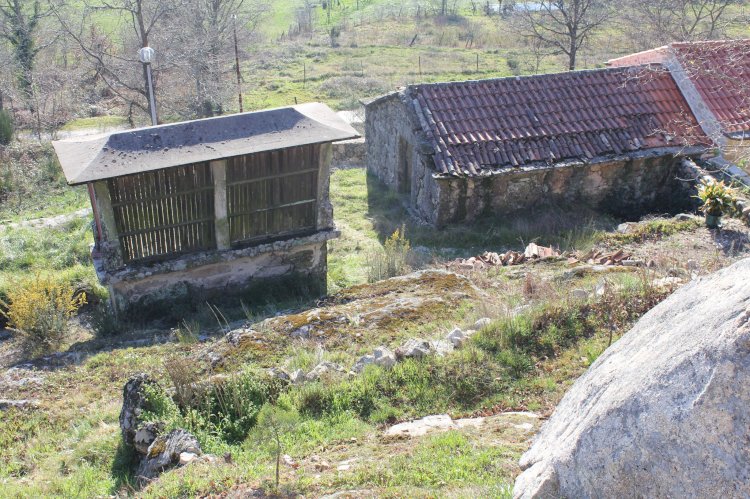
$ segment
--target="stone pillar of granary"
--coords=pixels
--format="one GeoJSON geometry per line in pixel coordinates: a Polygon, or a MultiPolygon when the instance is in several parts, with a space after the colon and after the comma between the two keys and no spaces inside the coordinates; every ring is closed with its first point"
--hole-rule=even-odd
{"type": "Polygon", "coordinates": [[[332,143],[324,143],[319,146],[318,171],[317,212],[316,230],[325,230],[333,228],[333,209],[329,195],[330,168],[333,152],[332,143]]]}
{"type": "Polygon", "coordinates": [[[123,266],[123,260],[118,231],[108,185],[106,180],[93,182],[93,187],[94,195],[92,201],[97,206],[92,206],[98,214],[102,231],[100,243],[100,252],[102,256],[102,262],[107,269],[116,269],[123,266]]]}

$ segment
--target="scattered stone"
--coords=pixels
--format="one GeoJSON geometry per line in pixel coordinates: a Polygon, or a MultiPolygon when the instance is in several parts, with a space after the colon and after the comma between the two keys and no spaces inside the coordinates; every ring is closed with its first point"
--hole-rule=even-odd
{"type": "Polygon", "coordinates": [[[609,288],[609,284],[606,280],[602,279],[596,285],[594,294],[598,297],[601,297],[605,295],[609,288]]]}
{"type": "Polygon", "coordinates": [[[349,464],[339,464],[337,468],[338,471],[348,471],[351,467],[351,465],[349,464]]]}
{"type": "Polygon", "coordinates": [[[693,216],[695,215],[685,213],[676,214],[673,218],[678,221],[688,221],[692,220],[697,217],[693,216]]]}
{"type": "Polygon", "coordinates": [[[201,449],[196,437],[183,429],[175,429],[165,435],[162,435],[152,442],[145,457],[141,460],[136,474],[140,482],[144,483],[170,468],[179,464],[183,453],[193,454],[197,456],[203,455],[201,449]]]}
{"type": "Polygon", "coordinates": [[[437,356],[442,357],[450,353],[454,350],[454,346],[450,341],[442,340],[434,340],[429,343],[431,351],[437,356]]]}
{"type": "Polygon", "coordinates": [[[515,481],[514,498],[577,497],[740,497],[750,495],[747,454],[750,437],[750,370],[748,366],[750,336],[750,259],[745,259],[708,277],[702,277],[682,287],[642,317],[633,328],[603,353],[567,393],[519,463],[523,472],[515,481]]]}
{"type": "Polygon", "coordinates": [[[571,290],[571,295],[574,299],[583,300],[587,300],[589,297],[589,292],[583,289],[578,288],[571,290]]]}
{"type": "Polygon", "coordinates": [[[226,464],[232,464],[233,462],[233,458],[231,452],[227,452],[223,455],[223,459],[226,464]]]}
{"type": "Polygon", "coordinates": [[[305,380],[305,374],[303,370],[299,369],[296,369],[290,376],[290,380],[292,384],[300,384],[304,382],[305,380]]]}
{"type": "Polygon", "coordinates": [[[396,359],[411,358],[421,358],[431,354],[431,349],[430,344],[427,340],[414,338],[408,340],[400,347],[396,349],[395,353],[396,359]]]}
{"type": "Polygon", "coordinates": [[[510,425],[517,429],[520,429],[524,431],[531,431],[534,429],[534,425],[530,423],[522,423],[520,424],[514,424],[510,425]]]}
{"type": "Polygon", "coordinates": [[[246,340],[254,338],[254,331],[247,329],[237,329],[226,334],[225,338],[233,347],[237,347],[246,341],[246,340]]]}
{"type": "Polygon", "coordinates": [[[618,225],[616,231],[623,234],[628,233],[630,230],[631,224],[626,222],[627,223],[622,223],[618,225]]]}
{"type": "Polygon", "coordinates": [[[472,329],[476,330],[480,330],[486,327],[492,323],[492,319],[485,317],[486,318],[481,318],[476,321],[472,327],[472,329]]]}
{"type": "Polygon", "coordinates": [[[620,262],[622,266],[631,267],[642,267],[646,265],[645,261],[641,260],[627,259],[629,260],[624,260],[620,262]]]}
{"type": "Polygon", "coordinates": [[[295,469],[299,468],[300,465],[296,462],[295,462],[291,456],[285,454],[285,455],[282,456],[282,461],[285,465],[295,469]]]}
{"type": "Polygon", "coordinates": [[[311,371],[305,375],[306,381],[315,381],[319,379],[323,376],[330,373],[335,372],[343,373],[344,369],[339,365],[328,361],[322,361],[311,371]]]}
{"type": "Polygon", "coordinates": [[[373,355],[375,360],[375,364],[386,369],[392,368],[397,363],[395,354],[391,350],[384,346],[380,346],[374,350],[373,355]]]}
{"type": "Polygon", "coordinates": [[[359,358],[356,362],[352,368],[352,372],[359,374],[364,370],[366,366],[375,363],[375,355],[368,354],[359,358]]]}
{"type": "Polygon", "coordinates": [[[304,339],[309,339],[312,330],[312,326],[308,325],[304,325],[291,333],[291,338],[304,339]]]}
{"type": "Polygon", "coordinates": [[[0,411],[8,410],[12,408],[17,409],[32,409],[38,407],[38,402],[35,400],[24,399],[16,400],[4,399],[0,399],[0,411]]]}
{"type": "Polygon", "coordinates": [[[453,421],[448,414],[427,416],[421,419],[397,424],[387,429],[385,433],[386,436],[404,436],[415,437],[422,436],[430,431],[441,430],[447,430],[455,428],[453,421]]]}
{"type": "Polygon", "coordinates": [[[466,334],[459,328],[455,328],[446,336],[446,340],[452,344],[454,348],[459,348],[466,342],[468,338],[466,334]]]}
{"type": "Polygon", "coordinates": [[[654,287],[661,288],[670,288],[678,286],[684,282],[683,278],[677,277],[672,276],[670,277],[665,277],[654,280],[652,284],[654,287]]]}
{"type": "Polygon", "coordinates": [[[478,417],[474,418],[466,418],[458,419],[454,421],[455,426],[460,429],[463,428],[478,428],[482,426],[485,422],[486,418],[484,417],[478,417]]]}
{"type": "Polygon", "coordinates": [[[190,452],[182,452],[179,456],[179,464],[182,466],[186,465],[193,461],[198,457],[197,454],[190,452]]]}
{"type": "Polygon", "coordinates": [[[291,376],[286,371],[278,367],[268,368],[267,372],[268,376],[273,378],[277,378],[284,381],[291,381],[291,376]]]}
{"type": "Polygon", "coordinates": [[[317,462],[314,466],[315,470],[319,472],[322,472],[330,469],[331,465],[326,461],[324,460],[319,461],[321,462],[317,462]]]}

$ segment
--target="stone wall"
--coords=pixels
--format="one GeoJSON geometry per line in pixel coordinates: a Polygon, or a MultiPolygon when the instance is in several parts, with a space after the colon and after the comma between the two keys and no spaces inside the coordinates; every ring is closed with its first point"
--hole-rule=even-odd
{"type": "MultiPolygon", "coordinates": [[[[327,268],[327,239],[339,236],[337,231],[326,231],[303,237],[275,242],[242,249],[220,252],[205,252],[158,263],[128,267],[117,272],[107,274],[103,281],[108,287],[116,309],[119,313],[130,313],[135,310],[147,314],[165,306],[170,307],[178,303],[202,303],[208,300],[221,298],[223,303],[229,297],[246,295],[253,287],[260,289],[281,278],[302,278],[301,286],[312,292],[325,292],[327,268]]],[[[253,305],[246,300],[246,304],[253,305]]]]}
{"type": "Polygon", "coordinates": [[[339,142],[332,144],[333,154],[331,166],[332,170],[352,168],[357,168],[365,166],[366,146],[364,138],[361,138],[339,142]]]}
{"type": "Polygon", "coordinates": [[[677,179],[680,159],[664,153],[656,152],[641,157],[621,158],[590,164],[573,163],[551,167],[533,167],[513,169],[482,178],[443,178],[426,180],[425,184],[437,183],[437,210],[433,201],[416,208],[426,219],[437,226],[464,221],[471,221],[483,215],[509,215],[545,205],[559,205],[571,209],[580,204],[625,218],[636,218],[643,214],[656,211],[674,211],[691,203],[683,185],[677,179]],[[432,218],[428,217],[429,210],[434,210],[432,218]]]}

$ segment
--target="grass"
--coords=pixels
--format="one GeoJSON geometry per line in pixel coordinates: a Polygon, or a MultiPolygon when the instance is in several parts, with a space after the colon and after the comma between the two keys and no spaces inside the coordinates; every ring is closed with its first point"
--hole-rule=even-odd
{"type": "Polygon", "coordinates": [[[107,115],[105,116],[78,118],[67,123],[59,130],[69,132],[83,130],[97,129],[103,132],[107,129],[128,125],[126,118],[119,116],[107,115]]]}

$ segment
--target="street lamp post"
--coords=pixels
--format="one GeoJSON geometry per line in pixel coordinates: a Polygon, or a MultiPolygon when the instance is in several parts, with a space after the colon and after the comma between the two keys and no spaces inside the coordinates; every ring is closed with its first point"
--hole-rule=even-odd
{"type": "Polygon", "coordinates": [[[149,103],[152,125],[158,125],[157,119],[155,99],[153,85],[151,67],[151,63],[155,53],[153,49],[147,46],[142,48],[138,52],[139,60],[144,66],[146,75],[149,103]]]}

